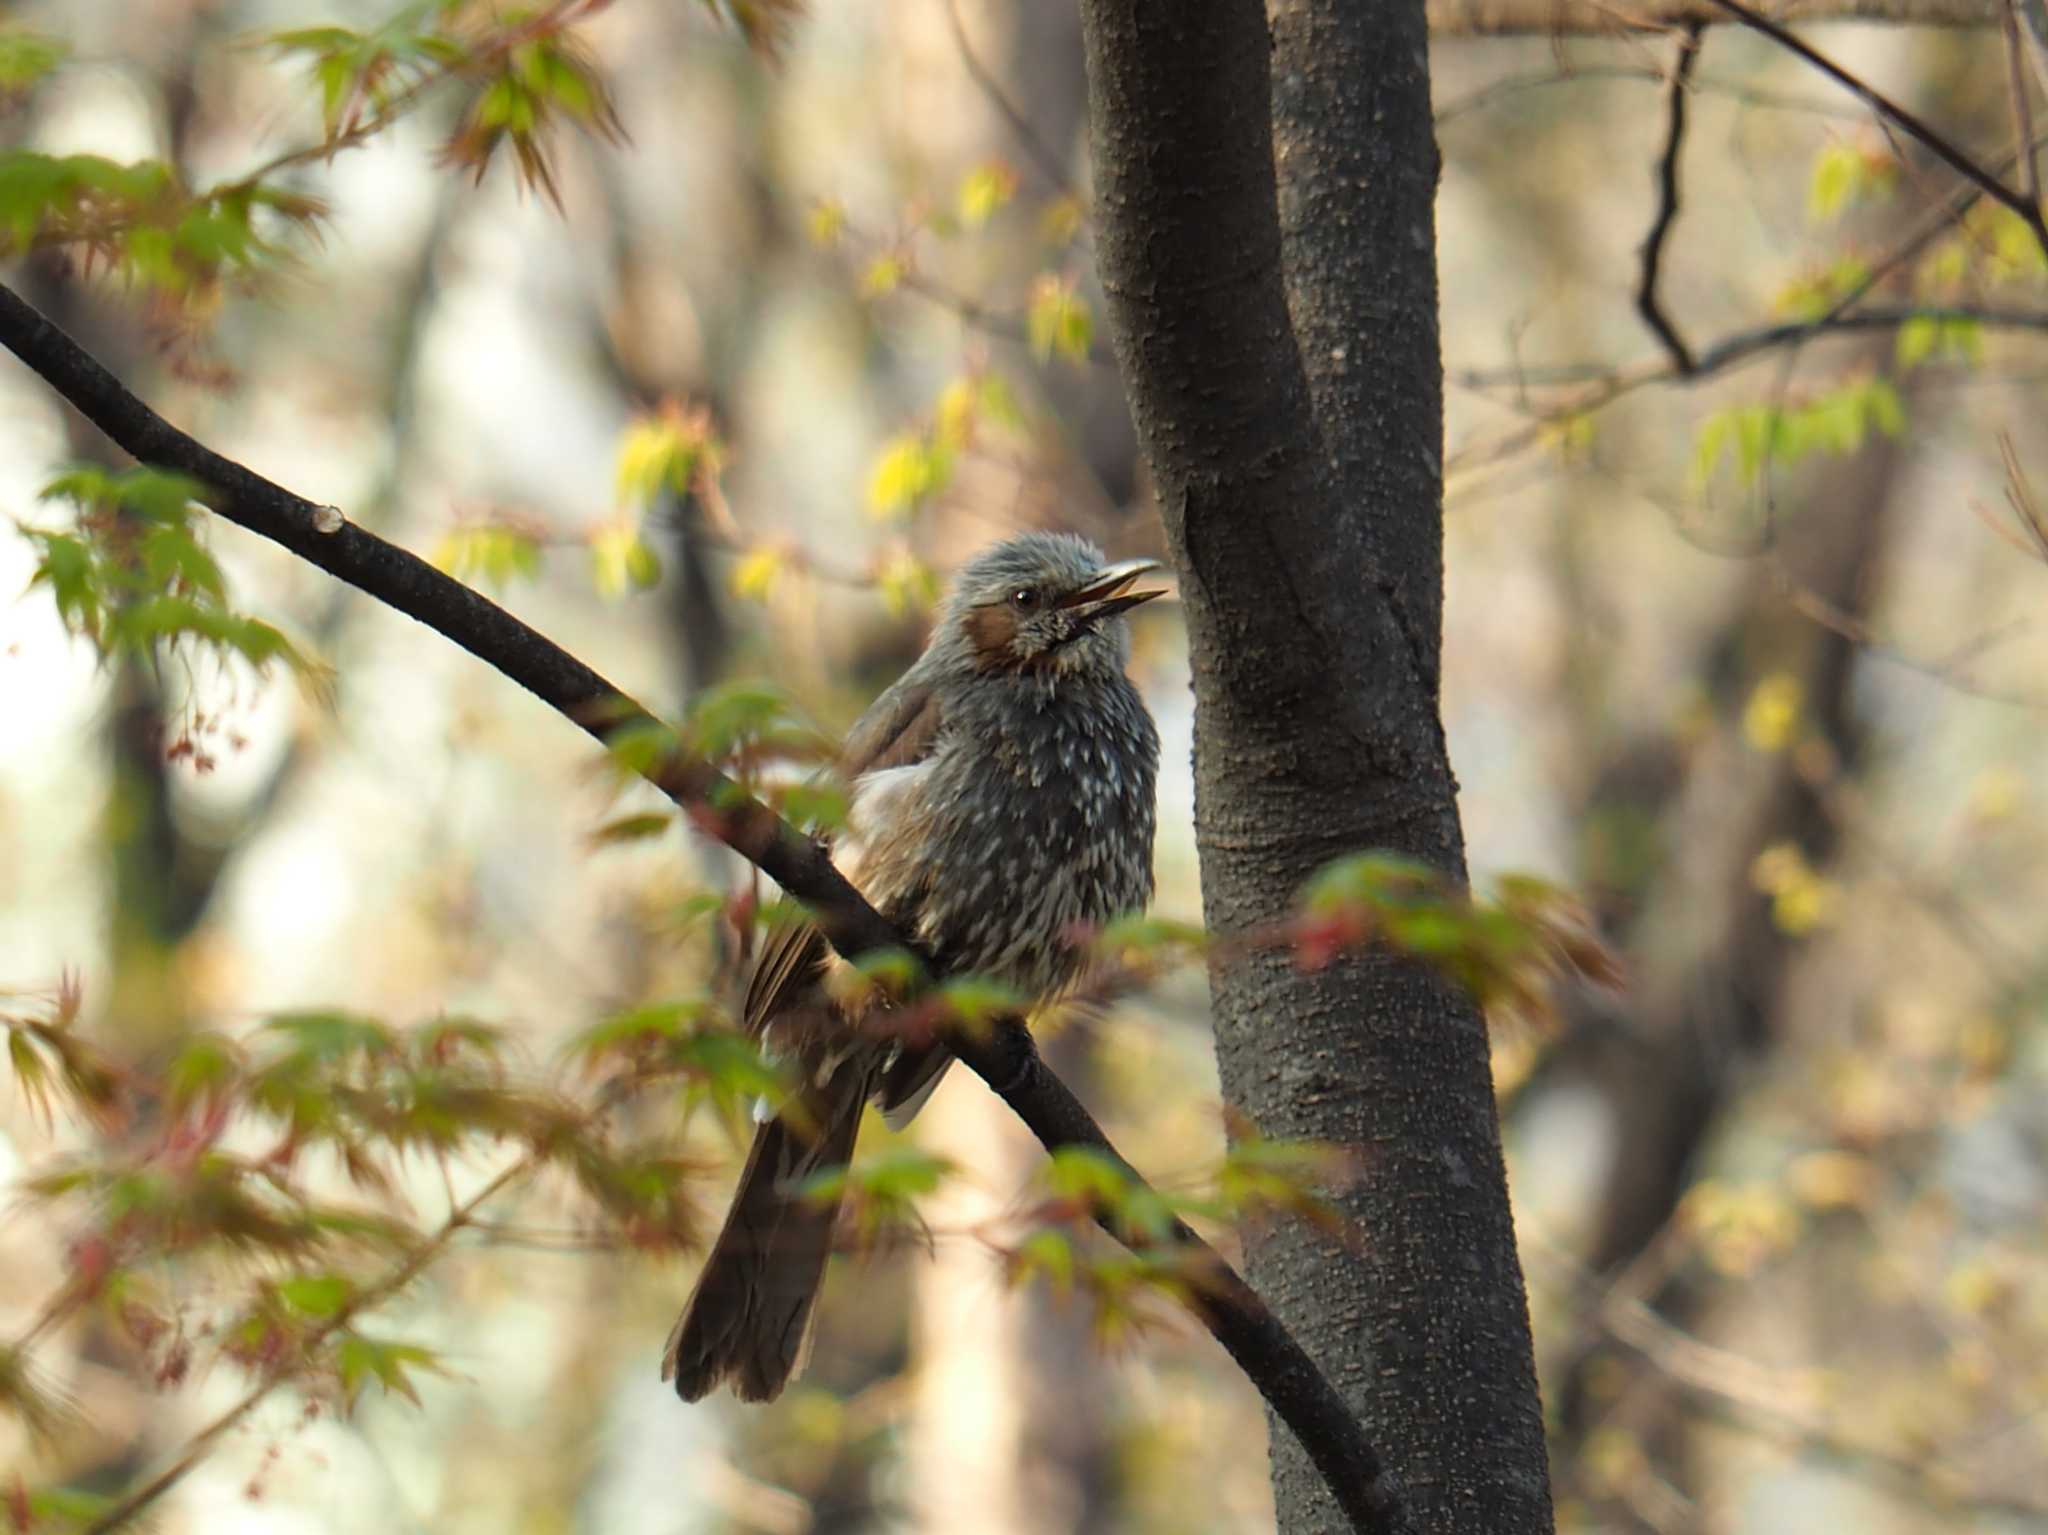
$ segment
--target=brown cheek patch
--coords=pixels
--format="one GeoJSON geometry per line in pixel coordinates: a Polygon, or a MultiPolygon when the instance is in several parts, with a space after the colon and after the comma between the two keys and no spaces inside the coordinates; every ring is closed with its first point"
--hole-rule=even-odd
{"type": "Polygon", "coordinates": [[[975,607],[966,618],[965,631],[978,666],[983,670],[1010,669],[1020,665],[1013,648],[1016,631],[1016,617],[1004,604],[975,607]]]}

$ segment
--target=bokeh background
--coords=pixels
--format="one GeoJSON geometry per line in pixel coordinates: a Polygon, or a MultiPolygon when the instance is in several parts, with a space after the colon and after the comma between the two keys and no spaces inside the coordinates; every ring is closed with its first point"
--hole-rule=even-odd
{"type": "MultiPolygon", "coordinates": [[[[1958,183],[1880,130],[1866,107],[1752,36],[1713,30],[1695,73],[1663,302],[1695,347],[1815,315],[1868,276],[1864,309],[1959,305],[1994,322],[1849,328],[1677,381],[1633,306],[1675,53],[1664,38],[1441,40],[1435,51],[1448,430],[1446,711],[1476,881],[1527,870],[1580,889],[1629,972],[1624,993],[1563,993],[1550,1026],[1502,1028],[1495,1056],[1565,1528],[1593,1531],[2048,1528],[2048,1119],[2043,1116],[2043,547],[2027,521],[2041,459],[2043,259],[1983,208],[1941,225],[1958,183]]],[[[518,547],[503,603],[664,713],[721,679],[767,677],[835,732],[918,651],[934,583],[980,544],[1027,525],[1079,529],[1121,556],[1160,547],[1094,296],[1077,18],[1035,0],[908,0],[816,7],[770,66],[706,9],[620,0],[579,26],[629,140],[554,140],[554,201],[497,164],[478,180],[436,160],[463,98],[437,95],[367,144],[291,173],[329,216],[186,335],[119,283],[45,252],[9,277],[180,425],[297,491],[488,582],[479,549],[518,547]],[[648,500],[620,488],[637,430],[708,421],[723,471],[648,500]]],[[[613,1011],[710,983],[698,893],[746,883],[732,860],[683,833],[605,846],[597,828],[656,801],[615,787],[582,735],[441,640],[224,524],[210,535],[243,607],[280,624],[335,669],[332,698],[215,665],[109,666],[62,630],[25,539],[0,529],[0,990],[31,1001],[76,977],[84,1029],[117,1055],[311,1006],[408,1023],[458,1013],[502,1025],[537,1078],[570,1035],[613,1011]]],[[[654,1367],[692,1266],[603,1239],[564,1186],[523,1186],[379,1319],[442,1356],[411,1402],[370,1392],[344,1417],[282,1390],[213,1449],[160,1507],[166,1531],[1254,1531],[1271,1525],[1258,1401],[1203,1335],[1178,1320],[1106,1340],[1086,1306],[1009,1282],[987,1232],[1029,1187],[1040,1153],[975,1080],[954,1072],[913,1134],[966,1169],[924,1205],[930,1238],[836,1266],[807,1381],[771,1410],[679,1406],[654,1367]]],[[[310,24],[374,25],[387,8],[324,0],[48,0],[0,18],[66,41],[70,62],[0,116],[4,148],[168,160],[200,187],[321,137],[318,92],[266,36],[310,24]]],[[[117,1490],[164,1464],[248,1383],[227,1363],[170,1384],[89,1308],[35,1340],[34,1369],[79,1408],[55,1442],[0,1417],[0,1485],[117,1490]]],[[[1171,1187],[1213,1165],[1224,1140],[1199,973],[1173,973],[1048,1045],[1135,1162],[1171,1187]]],[[[1839,26],[1816,33],[1829,51],[1996,162],[2014,131],[1998,36],[1839,26]]],[[[0,1337],[17,1338],[75,1263],[78,1212],[27,1198],[26,1180],[97,1133],[0,1093],[0,1337]]],[[[1184,639],[1169,603],[1140,614],[1132,666],[1165,735],[1159,910],[1197,920],[1184,639]]],[[[0,364],[0,510],[31,525],[63,517],[36,496],[56,466],[109,451],[23,369],[0,364]]],[[[485,1153],[408,1164],[393,1197],[427,1223],[496,1165],[485,1153]]],[[[729,1168],[733,1141],[705,1117],[693,1144],[729,1168]]]]}

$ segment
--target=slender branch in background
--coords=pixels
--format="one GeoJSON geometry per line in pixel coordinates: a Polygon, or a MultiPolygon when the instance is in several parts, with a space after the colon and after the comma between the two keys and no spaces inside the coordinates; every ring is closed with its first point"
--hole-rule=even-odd
{"type": "MultiPolygon", "coordinates": [[[[1568,63],[1553,69],[1506,76],[1438,106],[1433,115],[1438,126],[1493,105],[1506,98],[1544,88],[1587,82],[1620,81],[1666,84],[1670,71],[1651,65],[1610,65],[1578,66],[1568,63]]],[[[1691,87],[1696,94],[1713,94],[1755,108],[1861,121],[1865,114],[1860,109],[1816,98],[1753,88],[1730,81],[1695,76],[1691,87]]]]}
{"type": "MultiPolygon", "coordinates": [[[[1530,1245],[1570,1286],[1580,1325],[1630,1349],[1686,1394],[1701,1412],[1745,1433],[1766,1438],[1790,1452],[1856,1472],[1876,1472],[1897,1492],[1928,1508],[2038,1522],[2048,1510],[2039,1500],[1971,1491],[1971,1477],[1931,1447],[1893,1448],[1865,1440],[1826,1410],[1826,1370],[1766,1365],[1708,1343],[1670,1321],[1645,1299],[1646,1289],[1626,1274],[1607,1287],[1562,1249],[1540,1240],[1530,1245]]],[[[1667,1251],[1682,1250],[1666,1230],[1642,1254],[1663,1268],[1667,1251]]]]}
{"type": "MultiPolygon", "coordinates": [[[[413,555],[352,524],[336,509],[310,503],[175,429],[16,293],[0,284],[0,342],[139,463],[185,474],[210,487],[210,508],[445,636],[551,706],[602,743],[655,724],[654,717],[592,669],[479,594],[413,555]]],[[[1308,1452],[1358,1532],[1395,1535],[1403,1526],[1362,1427],[1315,1364],[1257,1293],[1185,1223],[1175,1222],[1163,1247],[1182,1258],[1187,1305],[1224,1347],[1308,1452]]],[[[686,811],[696,826],[749,860],[805,905],[834,949],[849,958],[888,948],[915,948],[844,879],[821,844],[801,833],[709,762],[677,748],[646,770],[650,782],[686,811]]],[[[1150,1190],[1073,1093],[1040,1060],[1028,1029],[1014,1017],[980,1030],[956,1030],[947,1043],[1051,1150],[1083,1146],[1111,1160],[1135,1190],[1150,1190]]],[[[254,1406],[267,1384],[204,1432],[182,1461],[139,1492],[153,1498],[198,1462],[208,1442],[254,1406]]],[[[94,1532],[115,1528],[111,1514],[94,1532]]]]}
{"type": "Polygon", "coordinates": [[[2006,0],[2002,13],[2002,19],[2016,142],[2022,147],[2019,156],[2020,191],[2030,205],[2039,210],[2041,201],[2038,165],[2033,142],[2032,118],[2026,79],[2026,70],[2018,9],[2021,0],[2006,0]]]}
{"type": "Polygon", "coordinates": [[[1043,139],[1020,108],[1011,100],[1004,88],[974,51],[961,17],[958,0],[942,0],[956,47],[964,69],[991,105],[1006,121],[1040,175],[1054,192],[1071,197],[1078,197],[1060,158],[1043,139]]]}
{"type": "MultiPolygon", "coordinates": [[[[1524,35],[1555,42],[1574,36],[1613,38],[1667,31],[1691,21],[1717,19],[1710,0],[1428,0],[1426,11],[1432,38],[1524,35]]],[[[1773,0],[1773,12],[1789,21],[1857,20],[1918,26],[1967,28],[1994,24],[1999,0],[1773,0]]]]}
{"type": "Polygon", "coordinates": [[[2027,199],[1915,115],[1811,47],[1781,25],[1736,0],[1708,0],[1712,4],[1743,21],[1748,26],[1775,41],[1851,91],[1887,119],[1899,126],[1955,171],[2022,218],[2042,248],[2048,254],[2048,224],[2037,201],[2027,199]]]}
{"type": "MultiPolygon", "coordinates": [[[[1617,367],[1577,364],[1548,368],[1449,370],[1446,380],[1459,387],[1482,390],[1544,382],[1582,385],[1570,397],[1499,437],[1457,451],[1447,461],[1447,469],[1466,472],[1505,459],[1539,441],[1560,423],[1602,409],[1616,400],[1651,385],[1681,380],[1670,358],[1659,357],[1617,367]]],[[[1814,340],[1899,327],[1916,320],[1966,322],[1997,330],[2048,331],[2048,311],[1988,309],[1968,306],[1906,306],[1823,316],[1813,320],[1792,321],[1736,332],[1698,353],[1682,381],[1692,383],[1782,348],[1802,346],[1814,340]]]]}
{"type": "Polygon", "coordinates": [[[2024,23],[2026,50],[2033,67],[2037,83],[2044,92],[2048,92],[2048,0],[2016,0],[2024,23]]]}
{"type": "MultiPolygon", "coordinates": [[[[1852,319],[1848,312],[1870,292],[1968,214],[1984,194],[1973,184],[1958,188],[1949,202],[1938,208],[1885,253],[1821,315],[1809,321],[1763,327],[1731,336],[1706,352],[1694,377],[1705,372],[1709,358],[1721,367],[1772,346],[1801,344],[1821,332],[1900,324],[1915,318],[1976,320],[1992,328],[2041,329],[2041,316],[2027,311],[2001,311],[1962,306],[1937,309],[1905,308],[1866,311],[1852,319]]],[[[1461,387],[1480,389],[1507,384],[1523,390],[1537,381],[1588,385],[1587,395],[1543,416],[1530,430],[1535,433],[1563,418],[1596,409],[1637,388],[1672,378],[1666,363],[1646,361],[1634,364],[1581,363],[1502,369],[1451,369],[1446,380],[1461,387]]],[[[1995,175],[2007,174],[2019,160],[2014,151],[1991,167],[1995,175]]],[[[1498,445],[1484,453],[1460,455],[1470,460],[1489,461],[1502,455],[1498,445]]],[[[2048,146],[2048,133],[2027,141],[2032,150],[2048,146]]],[[[1534,437],[1524,436],[1519,447],[1534,437]]]]}
{"type": "Polygon", "coordinates": [[[1695,357],[1660,304],[1657,289],[1665,243],[1679,210],[1679,166],[1684,140],[1689,81],[1701,50],[1702,26],[1693,22],[1683,29],[1667,90],[1667,133],[1657,172],[1659,201],[1652,225],[1641,251],[1641,267],[1637,301],[1639,314],[1668,351],[1676,375],[1689,376],[1695,369],[1695,357]]]}

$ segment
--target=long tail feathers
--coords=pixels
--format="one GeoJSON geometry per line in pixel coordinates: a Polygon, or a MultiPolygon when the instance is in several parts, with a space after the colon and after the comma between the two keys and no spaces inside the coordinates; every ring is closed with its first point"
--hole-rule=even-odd
{"type": "Polygon", "coordinates": [[[742,1401],[774,1400],[803,1365],[809,1350],[815,1303],[832,1242],[839,1202],[798,1195],[797,1189],[816,1172],[850,1162],[868,1088],[864,1073],[842,1069],[816,1096],[806,1134],[779,1117],[759,1126],[726,1220],[667,1345],[662,1372],[685,1401],[697,1401],[727,1380],[742,1401]]]}

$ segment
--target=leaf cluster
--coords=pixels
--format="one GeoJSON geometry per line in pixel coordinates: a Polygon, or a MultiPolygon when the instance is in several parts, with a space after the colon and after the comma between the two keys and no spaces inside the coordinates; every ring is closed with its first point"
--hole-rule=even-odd
{"type": "Polygon", "coordinates": [[[1896,387],[1885,375],[1872,374],[1850,379],[1800,404],[1753,403],[1739,405],[1709,416],[1700,427],[1693,466],[1695,481],[1703,486],[1711,480],[1724,458],[1732,455],[1739,478],[1746,485],[1757,484],[1768,464],[1791,464],[1816,453],[1842,457],[1857,451],[1874,431],[1895,438],[1905,430],[1905,407],[1896,387]]]}
{"type": "Polygon", "coordinates": [[[148,659],[182,649],[224,659],[234,656],[261,674],[278,664],[316,691],[325,685],[324,670],[274,626],[232,609],[224,575],[197,530],[191,511],[210,492],[184,476],[140,467],[118,473],[87,466],[58,475],[42,492],[44,502],[70,502],[74,515],[69,529],[20,526],[38,554],[30,587],[47,586],[65,629],[91,643],[105,662],[130,657],[148,659]]]}
{"type": "Polygon", "coordinates": [[[1020,1239],[1000,1247],[1006,1275],[1013,1285],[1042,1280],[1059,1296],[1077,1298],[1088,1305],[1099,1340],[1120,1342],[1156,1324],[1166,1313],[1163,1305],[1185,1306],[1207,1284],[1209,1256],[1175,1239],[1182,1222],[1193,1218],[1233,1227],[1286,1215],[1341,1234],[1345,1223],[1326,1196],[1350,1177],[1351,1159],[1334,1149],[1309,1143],[1266,1139],[1241,1126],[1216,1169],[1193,1189],[1165,1193],[1149,1186],[1113,1156],[1082,1146],[1055,1151],[1038,1176],[1039,1195],[1026,1211],[1028,1229],[1020,1239]],[[1125,1245],[1112,1249],[1101,1241],[1099,1226],[1125,1245]]]}
{"type": "Polygon", "coordinates": [[[282,234],[313,231],[325,209],[317,198],[249,180],[198,193],[186,186],[170,166],[158,160],[123,164],[94,154],[56,156],[16,148],[0,154],[0,253],[14,258],[33,250],[62,246],[80,249],[87,270],[104,269],[183,307],[212,298],[225,281],[252,274],[283,253],[282,234]]]}
{"type": "Polygon", "coordinates": [[[1311,969],[1326,965],[1347,951],[1372,944],[1427,964],[1474,997],[1491,1014],[1539,1020],[1549,1018],[1552,986],[1570,977],[1616,986],[1621,978],[1618,960],[1599,938],[1582,906],[1569,891],[1529,875],[1502,877],[1492,900],[1479,899],[1425,864],[1388,853],[1365,853],[1336,860],[1317,874],[1304,890],[1300,913],[1287,933],[1298,963],[1311,969]]]}

